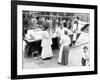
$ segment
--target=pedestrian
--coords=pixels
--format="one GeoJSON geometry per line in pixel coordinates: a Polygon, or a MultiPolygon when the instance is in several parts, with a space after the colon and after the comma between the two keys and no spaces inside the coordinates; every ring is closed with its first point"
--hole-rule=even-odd
{"type": "Polygon", "coordinates": [[[72,46],[76,46],[75,45],[77,38],[77,34],[75,30],[73,33],[73,37],[72,46]]]}
{"type": "Polygon", "coordinates": [[[44,31],[43,36],[42,43],[41,41],[42,51],[41,56],[43,60],[48,59],[46,58],[51,58],[53,56],[52,47],[51,48],[52,43],[52,39],[51,39],[48,31],[44,31]]]}
{"type": "Polygon", "coordinates": [[[61,44],[59,53],[58,58],[58,63],[62,64],[63,65],[67,65],[68,64],[68,60],[69,50],[69,44],[71,43],[70,38],[67,34],[68,32],[66,32],[65,30],[64,35],[63,34],[60,40],[60,44],[61,44]]]}
{"type": "Polygon", "coordinates": [[[81,62],[82,62],[82,66],[85,66],[90,65],[89,62],[89,58],[88,47],[86,46],[83,47],[83,52],[81,62]]]}

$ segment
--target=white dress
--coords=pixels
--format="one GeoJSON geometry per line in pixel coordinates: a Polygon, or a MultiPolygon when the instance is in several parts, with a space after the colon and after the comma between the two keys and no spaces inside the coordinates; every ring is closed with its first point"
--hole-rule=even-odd
{"type": "Polygon", "coordinates": [[[48,57],[52,57],[53,55],[52,49],[51,44],[52,46],[52,41],[50,37],[49,38],[49,34],[46,30],[45,32],[44,30],[43,37],[41,45],[42,47],[42,51],[41,55],[42,59],[44,59],[48,57]]]}

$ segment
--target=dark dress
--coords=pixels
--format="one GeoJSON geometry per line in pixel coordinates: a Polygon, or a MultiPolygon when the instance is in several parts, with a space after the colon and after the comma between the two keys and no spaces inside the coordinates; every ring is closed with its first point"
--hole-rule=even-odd
{"type": "Polygon", "coordinates": [[[61,61],[63,65],[67,65],[68,64],[68,60],[69,50],[69,46],[63,46],[62,57],[62,61],[61,61]]]}

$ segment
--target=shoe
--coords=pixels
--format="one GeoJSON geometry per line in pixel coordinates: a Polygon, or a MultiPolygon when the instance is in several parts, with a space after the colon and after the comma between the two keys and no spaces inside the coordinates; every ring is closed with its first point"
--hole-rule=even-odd
{"type": "Polygon", "coordinates": [[[60,64],[62,63],[58,62],[56,63],[60,64]]]}

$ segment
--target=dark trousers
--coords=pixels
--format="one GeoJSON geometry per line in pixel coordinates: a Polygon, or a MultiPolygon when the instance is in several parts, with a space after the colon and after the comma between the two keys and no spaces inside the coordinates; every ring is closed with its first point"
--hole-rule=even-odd
{"type": "Polygon", "coordinates": [[[86,59],[82,58],[81,63],[82,61],[82,66],[86,66],[86,59]]]}
{"type": "Polygon", "coordinates": [[[75,46],[76,41],[72,41],[70,45],[71,48],[73,44],[75,46]]]}
{"type": "Polygon", "coordinates": [[[72,44],[75,45],[75,42],[77,41],[73,41],[72,44]]]}

